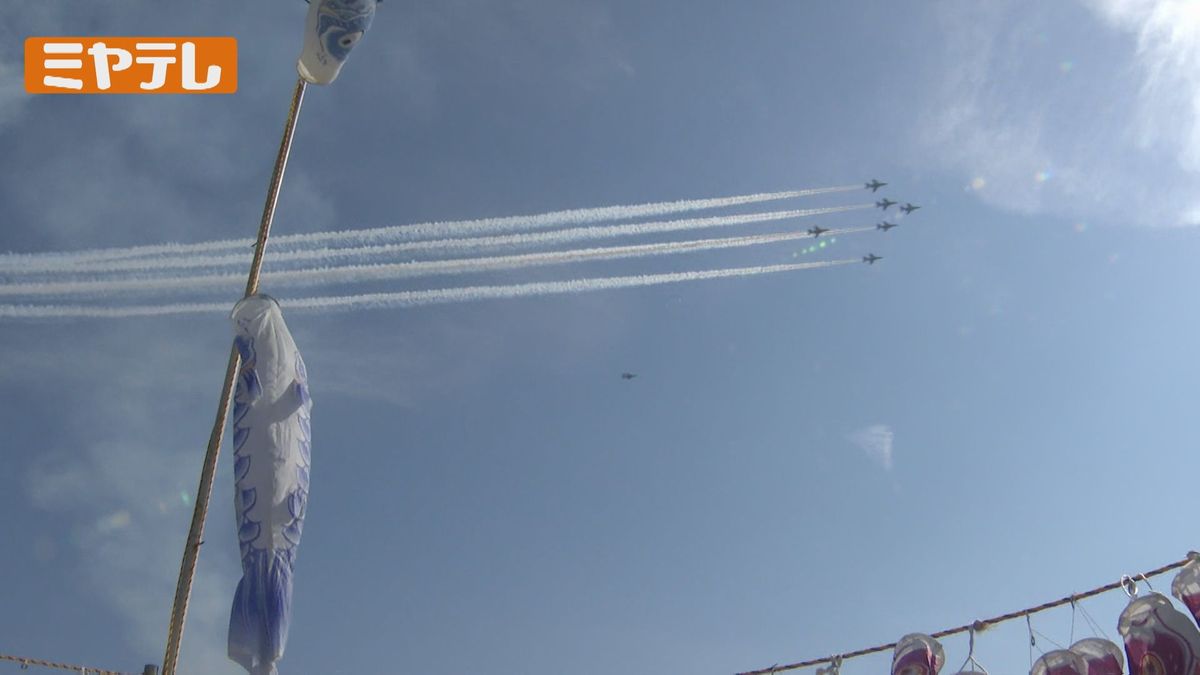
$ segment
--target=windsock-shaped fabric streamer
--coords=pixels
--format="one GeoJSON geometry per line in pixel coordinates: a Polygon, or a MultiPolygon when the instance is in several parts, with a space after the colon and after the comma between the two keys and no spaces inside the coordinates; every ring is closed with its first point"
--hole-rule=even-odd
{"type": "Polygon", "coordinates": [[[311,0],[306,20],[304,46],[297,67],[300,76],[310,84],[329,84],[336,79],[351,50],[361,39],[372,23],[378,0],[311,0]]]}
{"type": "Polygon", "coordinates": [[[1047,652],[1037,659],[1031,670],[1031,675],[1089,675],[1088,665],[1084,657],[1073,651],[1060,649],[1047,652]]]}
{"type": "Polygon", "coordinates": [[[1118,629],[1124,640],[1130,675],[1200,675],[1200,632],[1188,617],[1174,608],[1168,598],[1160,593],[1153,592],[1144,596],[1134,597],[1119,618],[1118,629]]]}
{"type": "Polygon", "coordinates": [[[896,675],[937,675],[944,664],[945,660],[944,650],[938,641],[928,635],[920,634],[910,634],[905,636],[898,641],[894,650],[891,674],[896,675]]]}
{"type": "Polygon", "coordinates": [[[1172,594],[1187,606],[1195,620],[1200,621],[1200,561],[1195,554],[1189,554],[1190,559],[1175,578],[1172,584],[1172,594]]]}
{"type": "Polygon", "coordinates": [[[1124,655],[1119,647],[1109,640],[1097,638],[1086,638],[1071,645],[1070,650],[1083,658],[1087,665],[1087,675],[1123,675],[1124,655]]]}
{"type": "Polygon", "coordinates": [[[284,654],[290,621],[294,563],[306,509],[309,488],[311,400],[309,396],[305,366],[274,298],[255,294],[236,304],[232,315],[241,362],[234,398],[233,417],[234,441],[235,507],[243,575],[236,589],[229,625],[228,655],[253,675],[277,675],[276,664],[284,654]]]}

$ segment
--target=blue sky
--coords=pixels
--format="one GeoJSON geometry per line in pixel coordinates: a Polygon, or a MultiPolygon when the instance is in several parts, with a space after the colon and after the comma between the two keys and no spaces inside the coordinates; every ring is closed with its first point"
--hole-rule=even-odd
{"type": "MultiPolygon", "coordinates": [[[[388,2],[334,86],[309,89],[276,221],[278,235],[889,180],[886,195],[926,205],[894,231],[840,238],[823,257],[886,256],[880,264],[600,293],[287,317],[311,374],[315,468],[284,673],[728,673],[851,650],[1045,601],[1179,558],[1196,545],[1187,532],[1194,488],[1197,319],[1187,309],[1195,288],[1200,147],[1200,10],[1187,1],[986,2],[645,2],[564,0],[388,2]]],[[[39,252],[250,236],[256,223],[292,83],[304,3],[47,2],[0,7],[1,250],[39,252]],[[26,97],[21,86],[21,42],[28,35],[236,35],[241,46],[240,93],[224,97],[26,97]]],[[[220,314],[111,321],[4,322],[0,327],[0,416],[7,448],[0,478],[0,567],[6,579],[0,651],[129,670],[160,660],[175,577],[232,330],[220,314]]],[[[238,571],[229,467],[222,462],[193,598],[181,673],[238,673],[224,657],[224,632],[238,571]]],[[[795,245],[436,279],[456,285],[792,262],[795,245]]],[[[1028,669],[1028,637],[1018,623],[980,636],[976,656],[994,672],[1028,669]]],[[[874,223],[874,212],[747,227],[745,232],[874,223]]],[[[1034,627],[1059,644],[1070,640],[1070,610],[1035,618],[1034,627]]],[[[1112,637],[1124,597],[1108,596],[1084,604],[1112,637]]],[[[796,208],[856,203],[864,192],[796,200],[796,208]]],[[[948,674],[966,657],[965,639],[946,640],[948,674]]],[[[884,670],[884,657],[847,662],[846,675],[884,670]]]]}

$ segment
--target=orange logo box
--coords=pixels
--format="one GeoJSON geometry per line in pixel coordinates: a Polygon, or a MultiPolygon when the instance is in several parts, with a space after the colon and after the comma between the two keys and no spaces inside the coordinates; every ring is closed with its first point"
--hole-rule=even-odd
{"type": "Polygon", "coordinates": [[[25,88],[28,93],[41,94],[231,94],[237,91],[237,41],[231,37],[107,37],[30,37],[25,40],[25,88]]]}

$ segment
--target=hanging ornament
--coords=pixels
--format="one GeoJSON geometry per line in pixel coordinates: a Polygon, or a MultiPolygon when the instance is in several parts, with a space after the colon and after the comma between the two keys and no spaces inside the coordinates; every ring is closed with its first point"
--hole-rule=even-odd
{"type": "Polygon", "coordinates": [[[1200,623],[1200,555],[1195,552],[1190,552],[1188,561],[1176,577],[1172,584],[1172,594],[1186,605],[1195,619],[1200,623]]]}
{"type": "Polygon", "coordinates": [[[1109,640],[1098,638],[1088,638],[1078,641],[1070,647],[1070,651],[1076,653],[1085,660],[1087,667],[1087,675],[1123,675],[1124,655],[1119,647],[1109,640]]]}
{"type": "Polygon", "coordinates": [[[1048,652],[1037,659],[1031,670],[1031,675],[1089,675],[1088,664],[1084,657],[1074,651],[1061,649],[1048,652]]]}
{"type": "Polygon", "coordinates": [[[1118,629],[1125,643],[1130,675],[1200,675],[1200,632],[1188,617],[1174,608],[1167,597],[1155,591],[1137,598],[1135,585],[1129,603],[1119,618],[1118,629]]]}
{"type": "Polygon", "coordinates": [[[892,675],[937,675],[944,664],[945,659],[944,650],[938,641],[928,635],[920,634],[909,634],[900,639],[896,644],[891,671],[892,675]]]}

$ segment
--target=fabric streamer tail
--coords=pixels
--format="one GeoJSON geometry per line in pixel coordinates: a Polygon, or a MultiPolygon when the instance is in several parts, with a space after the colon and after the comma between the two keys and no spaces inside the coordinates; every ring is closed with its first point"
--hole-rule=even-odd
{"type": "Polygon", "coordinates": [[[283,658],[290,624],[290,611],[292,596],[294,556],[293,551],[269,551],[258,550],[249,554],[248,559],[243,561],[243,577],[239,582],[235,593],[229,627],[228,656],[253,675],[277,675],[275,663],[283,658]]]}

